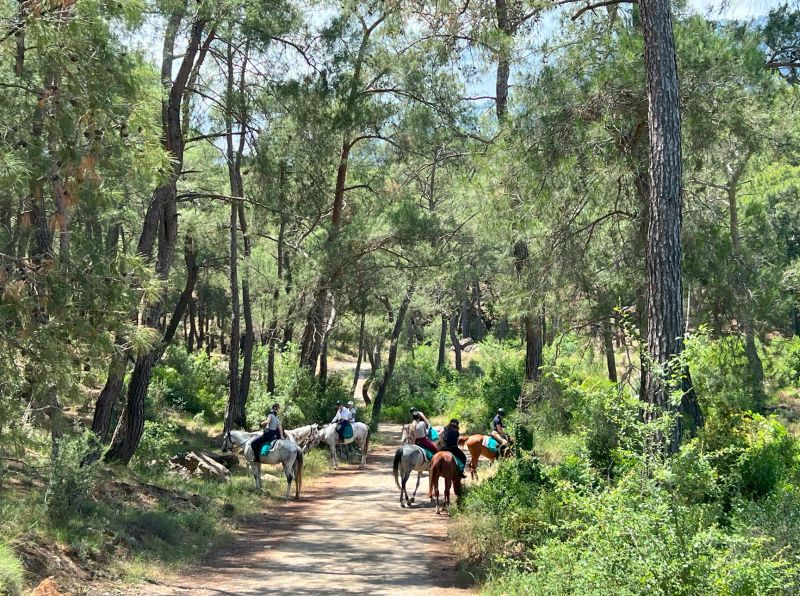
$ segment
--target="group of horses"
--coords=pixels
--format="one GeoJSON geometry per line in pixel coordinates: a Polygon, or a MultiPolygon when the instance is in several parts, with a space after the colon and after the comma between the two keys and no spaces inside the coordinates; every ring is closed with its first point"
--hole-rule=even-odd
{"type": "MultiPolygon", "coordinates": [[[[291,491],[292,482],[295,482],[295,496],[299,499],[302,482],[303,464],[303,453],[321,444],[328,445],[330,452],[330,464],[335,469],[339,468],[336,450],[339,439],[335,423],[324,425],[312,424],[284,432],[287,438],[274,441],[266,456],[257,457],[252,448],[252,440],[262,433],[233,430],[228,432],[223,437],[222,451],[231,451],[235,445],[242,448],[250,473],[254,478],[257,491],[262,491],[261,474],[261,464],[282,464],[287,482],[287,486],[284,498],[288,499],[291,491]]],[[[355,442],[361,452],[360,470],[365,466],[370,434],[369,428],[364,423],[356,422],[352,424],[353,436],[344,443],[355,442]]]]}
{"type": "MultiPolygon", "coordinates": [[[[223,438],[222,451],[231,451],[235,445],[241,448],[258,491],[262,491],[261,464],[282,464],[287,483],[284,499],[289,499],[293,481],[295,485],[295,497],[299,498],[302,485],[303,467],[303,453],[321,444],[327,445],[330,452],[330,463],[334,470],[338,468],[336,448],[340,442],[335,423],[324,425],[312,424],[284,432],[287,438],[274,441],[267,455],[257,457],[252,448],[252,440],[262,433],[233,430],[226,433],[223,438]]],[[[402,426],[402,446],[397,449],[394,459],[393,470],[396,485],[400,490],[400,507],[410,507],[414,503],[423,470],[429,472],[429,498],[436,501],[436,514],[449,508],[451,486],[457,496],[461,496],[461,478],[454,455],[447,451],[439,451],[429,460],[422,448],[414,444],[414,438],[409,426],[402,426]],[[417,471],[417,483],[410,498],[408,494],[407,483],[413,471],[417,471]],[[440,503],[439,478],[444,480],[445,485],[444,498],[440,503]]],[[[459,447],[466,447],[470,453],[469,469],[472,479],[477,479],[477,467],[480,456],[493,461],[498,454],[484,446],[484,434],[460,436],[458,443],[459,447]]],[[[359,468],[364,469],[369,446],[370,430],[364,423],[356,422],[352,424],[353,436],[344,443],[355,443],[361,454],[359,468]]]]}
{"type": "MultiPolygon", "coordinates": [[[[450,508],[450,491],[452,486],[457,497],[462,493],[461,476],[455,457],[451,452],[441,450],[433,454],[431,459],[427,458],[424,450],[414,442],[414,437],[410,425],[402,426],[401,446],[397,450],[394,457],[393,470],[395,482],[400,491],[400,507],[410,507],[415,500],[423,471],[429,471],[429,480],[428,499],[435,500],[437,515],[450,508]],[[407,490],[407,483],[413,471],[417,472],[416,485],[410,499],[407,490]],[[439,483],[440,478],[444,480],[445,489],[443,498],[440,502],[439,483]]],[[[469,466],[471,478],[477,481],[477,466],[481,456],[491,461],[498,457],[498,452],[488,449],[484,444],[485,434],[459,436],[458,447],[466,447],[470,453],[469,466]]],[[[444,430],[439,428],[437,447],[442,447],[441,440],[444,430]]]]}

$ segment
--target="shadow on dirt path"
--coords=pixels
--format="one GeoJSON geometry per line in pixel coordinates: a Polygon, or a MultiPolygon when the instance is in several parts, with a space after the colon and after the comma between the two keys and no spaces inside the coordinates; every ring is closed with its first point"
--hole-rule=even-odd
{"type": "Polygon", "coordinates": [[[139,590],[145,594],[249,595],[269,593],[288,594],[470,594],[455,571],[455,558],[447,539],[447,517],[436,515],[427,498],[427,478],[421,481],[417,505],[410,510],[399,508],[399,493],[392,476],[392,459],[400,438],[400,425],[381,425],[381,439],[387,445],[377,445],[370,454],[365,470],[346,465],[318,480],[302,493],[301,500],[291,502],[245,524],[231,546],[185,573],[139,590]]]}

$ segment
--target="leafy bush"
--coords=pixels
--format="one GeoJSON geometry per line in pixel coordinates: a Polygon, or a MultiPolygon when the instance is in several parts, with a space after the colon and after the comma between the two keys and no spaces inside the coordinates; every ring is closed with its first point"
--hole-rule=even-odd
{"type": "Polygon", "coordinates": [[[165,407],[188,412],[192,414],[202,413],[210,421],[221,419],[224,414],[228,385],[227,370],[217,355],[208,356],[203,350],[189,355],[183,346],[169,346],[162,363],[154,369],[148,397],[156,407],[150,409],[151,412],[160,411],[165,407]]]}
{"type": "Polygon", "coordinates": [[[797,387],[800,383],[800,337],[785,338],[779,337],[772,340],[767,348],[767,357],[765,361],[765,375],[771,386],[776,389],[786,387],[797,387]]]}
{"type": "Polygon", "coordinates": [[[145,420],[144,431],[135,455],[135,463],[140,466],[147,466],[154,461],[158,462],[158,466],[162,466],[167,457],[173,455],[179,444],[178,427],[176,423],[168,419],[160,421],[145,420]]]}
{"type": "Polygon", "coordinates": [[[15,555],[12,549],[5,544],[0,543],[0,593],[14,596],[22,593],[23,583],[23,569],[21,561],[15,555]]]}
{"type": "Polygon", "coordinates": [[[50,466],[50,471],[45,498],[47,514],[50,520],[57,525],[61,525],[83,511],[87,503],[87,498],[93,482],[95,465],[83,465],[83,461],[91,449],[94,439],[94,435],[87,431],[74,437],[64,437],[58,440],[57,447],[50,466]]]}

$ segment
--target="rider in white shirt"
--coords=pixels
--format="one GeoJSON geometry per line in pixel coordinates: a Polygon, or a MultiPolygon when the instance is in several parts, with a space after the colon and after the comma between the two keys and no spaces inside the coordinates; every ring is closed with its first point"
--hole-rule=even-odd
{"type": "Polygon", "coordinates": [[[337,402],[337,412],[332,421],[332,422],[337,423],[336,431],[339,436],[340,442],[344,442],[344,430],[347,424],[351,424],[353,420],[353,414],[348,408],[343,406],[341,402],[337,402]]]}

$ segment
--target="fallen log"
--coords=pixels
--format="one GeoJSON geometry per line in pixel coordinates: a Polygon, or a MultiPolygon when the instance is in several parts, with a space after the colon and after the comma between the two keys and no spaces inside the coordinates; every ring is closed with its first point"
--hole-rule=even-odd
{"type": "Polygon", "coordinates": [[[220,481],[228,481],[230,477],[230,472],[225,466],[219,463],[204,453],[188,452],[190,453],[179,454],[169,459],[170,467],[183,475],[199,477],[220,481]]]}

